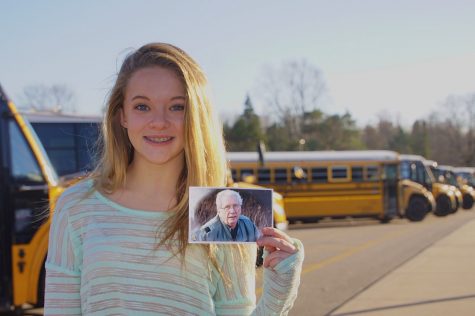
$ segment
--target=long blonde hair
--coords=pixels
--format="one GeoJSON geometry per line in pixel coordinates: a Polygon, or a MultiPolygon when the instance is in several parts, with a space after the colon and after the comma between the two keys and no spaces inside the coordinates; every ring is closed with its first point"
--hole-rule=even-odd
{"type": "Polygon", "coordinates": [[[127,168],[133,159],[133,148],[128,138],[126,130],[120,123],[120,111],[123,105],[125,92],[129,79],[137,70],[149,67],[158,66],[173,70],[182,81],[186,91],[187,105],[185,112],[185,141],[184,148],[185,164],[177,182],[176,193],[177,205],[172,209],[175,213],[164,226],[165,232],[157,247],[176,237],[178,241],[178,248],[175,254],[185,254],[188,237],[188,186],[224,186],[226,182],[226,172],[227,168],[222,128],[212,108],[206,93],[207,80],[201,69],[195,61],[182,50],[172,45],[163,43],[152,43],[143,46],[125,58],[109,97],[102,129],[103,137],[102,151],[94,177],[95,189],[109,193],[114,192],[125,185],[127,168]]]}

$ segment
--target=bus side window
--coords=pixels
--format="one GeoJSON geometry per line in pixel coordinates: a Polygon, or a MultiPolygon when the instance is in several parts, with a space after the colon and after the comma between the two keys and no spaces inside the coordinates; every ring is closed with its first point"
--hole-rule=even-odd
{"type": "Polygon", "coordinates": [[[78,171],[76,155],[76,146],[74,126],[73,124],[65,123],[60,123],[42,124],[32,123],[33,126],[44,147],[47,152],[49,157],[57,172],[60,175],[72,174],[78,171]]]}
{"type": "Polygon", "coordinates": [[[270,175],[270,169],[268,168],[260,168],[262,169],[258,169],[258,178],[257,183],[264,184],[268,184],[271,182],[270,175]]]}
{"type": "Polygon", "coordinates": [[[363,167],[361,166],[353,166],[351,170],[352,174],[352,180],[355,182],[362,182],[363,180],[363,167]]]}
{"type": "Polygon", "coordinates": [[[77,171],[88,171],[93,170],[97,162],[97,157],[96,153],[97,143],[99,137],[100,131],[100,123],[77,123],[76,127],[77,131],[76,140],[77,144],[78,158],[78,162],[77,171]]]}
{"type": "Polygon", "coordinates": [[[302,183],[307,182],[307,174],[306,170],[299,166],[295,166],[291,169],[292,171],[292,182],[295,183],[302,183]]]}
{"type": "Polygon", "coordinates": [[[10,138],[10,142],[12,157],[12,174],[17,183],[22,184],[44,184],[45,180],[38,164],[30,148],[22,134],[18,126],[14,121],[9,121],[10,138]]]}
{"type": "Polygon", "coordinates": [[[241,169],[240,177],[241,181],[248,183],[253,183],[255,182],[254,171],[253,169],[241,169]]]}
{"type": "Polygon", "coordinates": [[[333,166],[335,167],[331,167],[331,178],[332,180],[341,181],[345,181],[349,180],[348,168],[344,166],[333,166]]]}
{"type": "Polygon", "coordinates": [[[312,182],[314,182],[323,183],[328,181],[328,175],[327,168],[325,167],[318,167],[314,168],[311,168],[312,178],[312,182]]]}
{"type": "Polygon", "coordinates": [[[287,168],[275,168],[274,171],[274,183],[279,184],[286,184],[287,182],[287,168]]]}
{"type": "Polygon", "coordinates": [[[237,178],[237,170],[235,169],[231,169],[231,174],[233,182],[237,182],[238,181],[237,178]]]}
{"type": "Polygon", "coordinates": [[[367,166],[366,169],[366,179],[370,181],[377,181],[379,178],[379,174],[378,170],[379,170],[377,166],[367,166]]]}

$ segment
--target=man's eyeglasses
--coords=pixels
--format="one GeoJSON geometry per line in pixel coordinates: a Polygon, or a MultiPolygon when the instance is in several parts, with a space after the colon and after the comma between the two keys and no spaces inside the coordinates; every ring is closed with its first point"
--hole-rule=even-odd
{"type": "Polygon", "coordinates": [[[230,204],[232,205],[227,205],[222,208],[223,209],[226,211],[230,211],[232,207],[235,210],[240,208],[242,206],[238,204],[230,204]]]}

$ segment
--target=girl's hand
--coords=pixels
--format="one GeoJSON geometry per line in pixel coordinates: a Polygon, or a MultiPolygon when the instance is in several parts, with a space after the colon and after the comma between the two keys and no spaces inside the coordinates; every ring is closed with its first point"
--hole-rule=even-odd
{"type": "Polygon", "coordinates": [[[263,246],[269,253],[264,260],[264,267],[273,269],[276,265],[286,258],[290,256],[298,251],[294,245],[291,239],[288,235],[281,231],[277,229],[270,227],[264,227],[262,230],[262,235],[257,241],[258,246],[263,246]]]}

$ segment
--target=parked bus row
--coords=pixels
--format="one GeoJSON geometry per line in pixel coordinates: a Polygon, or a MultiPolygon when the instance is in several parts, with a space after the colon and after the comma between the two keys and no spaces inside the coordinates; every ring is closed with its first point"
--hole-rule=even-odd
{"type": "MultiPolygon", "coordinates": [[[[228,186],[249,187],[263,186],[274,188],[274,225],[284,230],[288,221],[316,221],[322,218],[371,217],[386,223],[396,217],[403,217],[413,221],[421,221],[430,212],[442,217],[455,211],[461,206],[467,209],[472,207],[475,196],[473,192],[475,168],[451,168],[427,161],[423,157],[402,155],[392,151],[332,151],[328,152],[268,152],[261,160],[258,153],[227,153],[231,166],[228,186]],[[453,182],[454,177],[462,182],[453,182]]],[[[44,264],[47,253],[50,213],[54,211],[54,202],[67,184],[64,180],[92,170],[95,164],[95,145],[99,135],[101,117],[53,114],[21,114],[0,87],[0,196],[0,312],[30,306],[41,306],[44,299],[44,264]]]]}
{"type": "Polygon", "coordinates": [[[286,214],[289,222],[314,222],[324,218],[365,217],[374,218],[386,223],[396,217],[402,217],[412,221],[422,221],[429,212],[439,216],[445,216],[461,208],[472,209],[475,193],[473,188],[465,183],[456,185],[447,182],[453,180],[446,175],[435,177],[430,166],[434,164],[421,156],[413,155],[402,155],[393,151],[367,150],[365,151],[325,151],[303,152],[268,152],[260,155],[256,152],[232,152],[228,153],[233,179],[251,182],[277,190],[283,195],[286,214]]]}

